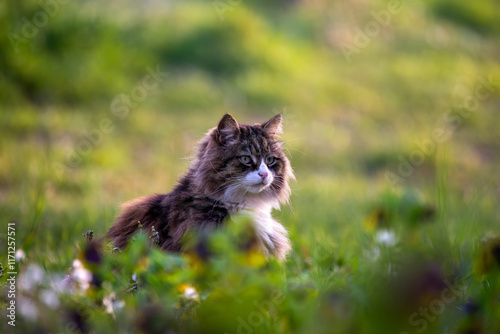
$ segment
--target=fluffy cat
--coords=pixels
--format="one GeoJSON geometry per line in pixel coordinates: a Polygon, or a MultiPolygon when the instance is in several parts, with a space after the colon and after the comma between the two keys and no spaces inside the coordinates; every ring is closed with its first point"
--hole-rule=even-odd
{"type": "Polygon", "coordinates": [[[126,203],[122,207],[122,211],[106,236],[115,242],[115,246],[120,248],[125,247],[128,240],[138,229],[138,222],[149,232],[153,226],[158,233],[160,246],[163,250],[171,252],[184,252],[183,240],[187,232],[194,230],[203,230],[216,228],[232,215],[239,213],[245,213],[249,215],[255,227],[258,241],[264,253],[277,257],[280,261],[285,259],[291,248],[287,230],[278,222],[272,218],[271,212],[272,208],[279,209],[280,203],[287,203],[290,195],[289,179],[294,177],[290,163],[282,149],[282,143],[276,138],[282,131],[282,115],[278,114],[265,123],[251,125],[239,124],[231,114],[224,114],[217,127],[211,129],[200,142],[196,159],[174,189],[169,194],[159,194],[139,198],[126,203]]]}

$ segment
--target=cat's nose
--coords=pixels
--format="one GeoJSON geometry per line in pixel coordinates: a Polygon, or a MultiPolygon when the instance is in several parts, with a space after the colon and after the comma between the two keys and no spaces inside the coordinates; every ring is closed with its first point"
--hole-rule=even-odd
{"type": "Polygon", "coordinates": [[[263,180],[265,180],[267,178],[268,174],[266,171],[259,171],[258,174],[262,179],[263,180]]]}

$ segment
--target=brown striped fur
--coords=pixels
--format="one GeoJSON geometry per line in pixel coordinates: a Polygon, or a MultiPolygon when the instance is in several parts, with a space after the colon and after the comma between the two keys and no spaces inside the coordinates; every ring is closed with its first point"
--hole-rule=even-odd
{"type": "Polygon", "coordinates": [[[184,251],[183,240],[189,231],[218,228],[230,215],[238,213],[248,213],[253,219],[261,246],[265,253],[274,255],[280,259],[284,259],[291,248],[286,229],[271,217],[271,208],[279,208],[279,204],[288,201],[290,193],[288,181],[293,174],[290,164],[282,149],[282,143],[278,141],[277,136],[281,131],[282,118],[280,113],[266,123],[250,125],[240,124],[230,115],[226,114],[215,128],[211,129],[201,141],[196,158],[186,174],[181,179],[171,193],[142,197],[125,203],[116,221],[107,234],[108,238],[114,241],[116,247],[123,248],[132,235],[137,232],[139,223],[149,232],[153,226],[159,234],[159,245],[164,251],[175,252],[184,251]]]}

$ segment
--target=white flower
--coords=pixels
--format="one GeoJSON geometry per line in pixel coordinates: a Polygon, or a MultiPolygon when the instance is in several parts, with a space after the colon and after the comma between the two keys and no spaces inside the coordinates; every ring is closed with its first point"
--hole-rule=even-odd
{"type": "Polygon", "coordinates": [[[26,269],[26,270],[22,272],[19,278],[18,285],[20,290],[30,290],[39,285],[44,281],[45,276],[43,271],[38,264],[30,264],[26,269]]]}
{"type": "Polygon", "coordinates": [[[15,254],[15,258],[17,262],[19,262],[25,259],[25,254],[23,250],[22,249],[18,249],[15,254]]]}
{"type": "Polygon", "coordinates": [[[30,321],[34,321],[37,319],[38,315],[38,310],[35,304],[31,299],[23,297],[20,297],[17,302],[18,304],[18,308],[17,308],[22,315],[26,318],[32,320],[30,321]]]}
{"type": "Polygon", "coordinates": [[[73,262],[73,267],[74,271],[73,272],[72,277],[74,281],[78,282],[80,289],[84,291],[88,289],[89,289],[91,281],[92,281],[92,274],[88,269],[84,268],[84,267],[80,260],[76,259],[73,262]]]}
{"type": "Polygon", "coordinates": [[[112,291],[110,294],[103,298],[103,305],[105,308],[106,312],[115,316],[115,310],[118,310],[124,307],[125,304],[124,301],[116,299],[116,294],[112,291]]]}
{"type": "Polygon", "coordinates": [[[113,301],[116,297],[115,293],[113,292],[103,298],[103,304],[105,308],[105,311],[110,314],[114,314],[113,303],[113,301]]]}
{"type": "Polygon", "coordinates": [[[382,230],[377,233],[376,238],[377,243],[390,247],[394,246],[396,243],[396,237],[394,232],[387,230],[382,230]]]}
{"type": "Polygon", "coordinates": [[[43,302],[43,303],[52,308],[56,308],[60,306],[59,300],[55,292],[51,290],[42,290],[40,294],[40,298],[43,302]]]}
{"type": "Polygon", "coordinates": [[[199,295],[194,287],[190,286],[187,286],[184,291],[183,294],[186,299],[197,300],[199,300],[199,295]]]}
{"type": "Polygon", "coordinates": [[[59,293],[63,293],[63,292],[72,294],[73,292],[73,281],[72,276],[68,274],[63,278],[57,278],[53,284],[52,284],[54,289],[59,293]]]}

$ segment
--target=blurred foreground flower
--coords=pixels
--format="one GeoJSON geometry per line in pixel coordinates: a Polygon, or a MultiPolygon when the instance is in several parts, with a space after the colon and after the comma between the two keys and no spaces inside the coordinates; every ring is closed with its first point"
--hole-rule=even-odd
{"type": "Polygon", "coordinates": [[[456,277],[446,276],[439,264],[430,262],[426,263],[421,263],[408,261],[399,271],[397,276],[390,282],[389,288],[394,294],[393,298],[396,303],[397,310],[407,310],[414,312],[421,313],[428,309],[432,310],[439,309],[435,312],[441,314],[444,310],[444,308],[461,301],[466,296],[465,287],[456,277]]]}
{"type": "Polygon", "coordinates": [[[74,282],[78,283],[80,290],[84,291],[88,290],[92,281],[92,272],[85,268],[80,260],[76,259],[73,262],[73,271],[72,278],[74,282]]]}
{"type": "Polygon", "coordinates": [[[30,264],[20,275],[18,283],[19,290],[23,291],[30,291],[44,282],[45,275],[41,267],[37,264],[30,264]]]}
{"type": "Polygon", "coordinates": [[[32,321],[36,321],[38,317],[39,312],[37,307],[34,301],[29,298],[25,297],[20,297],[18,300],[18,308],[20,313],[23,317],[32,321]]]}
{"type": "Polygon", "coordinates": [[[390,247],[394,246],[397,242],[396,237],[394,232],[389,230],[382,230],[376,233],[376,242],[380,244],[385,246],[390,247]]]}
{"type": "Polygon", "coordinates": [[[18,249],[15,254],[16,261],[19,262],[24,260],[25,258],[25,254],[23,250],[22,249],[18,249]]]}
{"type": "Polygon", "coordinates": [[[476,260],[475,267],[476,272],[483,275],[488,273],[492,271],[500,269],[500,235],[487,235],[482,241],[480,246],[480,250],[478,256],[476,260]]]}
{"type": "Polygon", "coordinates": [[[186,299],[199,301],[199,295],[195,288],[192,286],[188,284],[184,283],[182,283],[178,288],[179,291],[186,299]]]}
{"type": "Polygon", "coordinates": [[[53,309],[59,308],[60,304],[60,303],[59,299],[57,295],[53,290],[45,289],[40,292],[39,296],[41,301],[47,306],[53,309]]]}
{"type": "Polygon", "coordinates": [[[372,232],[377,229],[380,228],[387,228],[389,225],[389,215],[385,209],[381,208],[374,211],[363,221],[363,225],[366,230],[370,232],[372,232]]]}
{"type": "Polygon", "coordinates": [[[121,300],[117,300],[116,295],[113,291],[112,293],[111,293],[105,297],[104,297],[102,302],[105,309],[106,313],[113,315],[114,318],[115,316],[115,310],[119,310],[125,306],[125,302],[121,300]]]}
{"type": "Polygon", "coordinates": [[[80,256],[79,257],[86,266],[90,266],[88,267],[93,270],[94,269],[101,264],[101,250],[98,244],[94,242],[89,242],[81,252],[80,256]]]}

